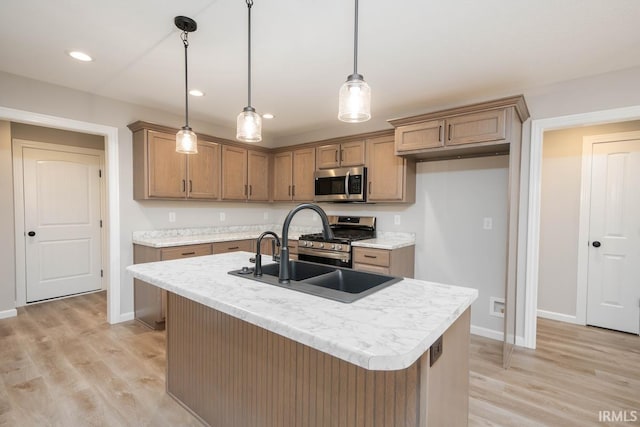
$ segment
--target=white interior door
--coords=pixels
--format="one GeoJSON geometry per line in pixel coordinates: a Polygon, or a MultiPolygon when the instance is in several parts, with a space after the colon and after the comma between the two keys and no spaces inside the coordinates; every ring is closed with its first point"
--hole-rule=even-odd
{"type": "Polygon", "coordinates": [[[600,142],[592,144],[591,204],[589,228],[589,246],[587,309],[587,324],[638,334],[640,330],[640,140],[626,140],[628,141],[600,142]]]}
{"type": "Polygon", "coordinates": [[[100,166],[100,156],[83,154],[23,147],[23,167],[26,281],[26,301],[31,302],[101,289],[101,226],[100,222],[101,202],[99,174],[100,166]]]}

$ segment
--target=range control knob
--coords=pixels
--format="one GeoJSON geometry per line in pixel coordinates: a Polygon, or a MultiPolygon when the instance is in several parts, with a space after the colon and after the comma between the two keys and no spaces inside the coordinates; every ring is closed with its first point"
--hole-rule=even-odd
{"type": "Polygon", "coordinates": [[[335,249],[338,250],[342,250],[342,245],[338,244],[339,245],[336,245],[335,249]]]}
{"type": "Polygon", "coordinates": [[[335,250],[336,249],[336,245],[334,244],[332,244],[331,247],[332,250],[335,250]]]}
{"type": "Polygon", "coordinates": [[[320,248],[324,248],[324,243],[319,243],[318,246],[320,248]]]}

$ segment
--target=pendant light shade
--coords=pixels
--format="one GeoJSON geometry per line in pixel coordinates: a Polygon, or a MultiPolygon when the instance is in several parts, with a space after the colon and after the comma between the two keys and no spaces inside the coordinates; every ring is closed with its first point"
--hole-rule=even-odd
{"type": "Polygon", "coordinates": [[[341,86],[339,94],[339,113],[338,117],[341,121],[354,123],[368,121],[371,117],[370,109],[371,97],[371,90],[369,86],[363,79],[361,75],[357,74],[353,74],[348,77],[346,82],[341,86]]]}
{"type": "Polygon", "coordinates": [[[197,26],[196,22],[190,18],[182,16],[178,16],[173,20],[176,26],[183,31],[181,37],[184,47],[185,71],[185,124],[176,135],[176,151],[180,153],[191,154],[197,154],[197,136],[189,126],[188,109],[188,70],[187,51],[189,43],[188,42],[188,33],[196,30],[197,26]]]}
{"type": "Polygon", "coordinates": [[[237,118],[237,139],[244,142],[260,142],[261,140],[262,120],[260,115],[256,113],[252,107],[249,106],[244,108],[237,118]]]}
{"type": "Polygon", "coordinates": [[[261,131],[262,129],[262,120],[260,116],[251,105],[251,9],[253,5],[253,0],[246,0],[248,11],[248,82],[247,86],[248,100],[247,105],[237,117],[237,133],[236,138],[240,141],[253,143],[262,141],[261,131]]]}
{"type": "Polygon", "coordinates": [[[358,0],[355,0],[354,48],[354,69],[353,74],[349,75],[346,82],[341,87],[339,93],[339,106],[338,119],[345,122],[354,123],[368,121],[371,117],[371,90],[368,84],[364,80],[362,75],[357,73],[358,37],[358,0]]]}

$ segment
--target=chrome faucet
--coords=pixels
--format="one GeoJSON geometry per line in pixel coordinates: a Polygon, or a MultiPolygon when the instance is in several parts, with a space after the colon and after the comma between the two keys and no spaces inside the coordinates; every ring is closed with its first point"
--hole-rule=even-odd
{"type": "Polygon", "coordinates": [[[272,257],[273,261],[277,261],[278,259],[275,248],[276,246],[281,247],[279,236],[274,232],[270,231],[264,231],[257,239],[256,245],[255,266],[253,273],[254,277],[258,277],[262,276],[261,255],[261,244],[262,240],[265,236],[269,235],[273,236],[275,240],[272,243],[272,257]]]}
{"type": "Polygon", "coordinates": [[[297,206],[290,211],[284,221],[282,233],[282,244],[280,258],[279,283],[283,283],[286,284],[290,282],[290,268],[288,242],[288,233],[290,225],[294,215],[301,210],[306,209],[314,210],[321,217],[323,228],[323,237],[327,240],[334,238],[333,232],[330,227],[328,218],[324,210],[317,205],[309,203],[304,203],[297,206]]]}

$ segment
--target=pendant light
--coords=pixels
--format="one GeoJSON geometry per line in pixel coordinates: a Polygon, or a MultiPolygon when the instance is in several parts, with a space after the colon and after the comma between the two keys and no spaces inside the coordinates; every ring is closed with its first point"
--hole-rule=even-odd
{"type": "Polygon", "coordinates": [[[253,0],[246,0],[248,11],[248,101],[247,105],[237,117],[237,133],[236,137],[239,141],[246,142],[260,142],[262,139],[261,133],[262,123],[260,115],[256,113],[255,109],[251,105],[251,9],[253,5],[253,0]]]}
{"type": "Polygon", "coordinates": [[[353,74],[349,75],[346,82],[341,87],[339,93],[339,111],[338,116],[339,120],[346,122],[354,123],[368,121],[371,117],[371,90],[368,84],[364,80],[362,75],[357,73],[358,35],[358,0],[355,1],[354,49],[354,69],[353,74]]]}
{"type": "Polygon", "coordinates": [[[182,16],[177,16],[174,20],[175,25],[182,31],[181,37],[184,47],[185,71],[185,124],[176,135],[176,151],[180,153],[191,154],[197,154],[197,136],[189,126],[188,109],[188,71],[187,52],[189,43],[188,42],[188,34],[191,32],[196,31],[197,25],[193,19],[182,16]]]}

